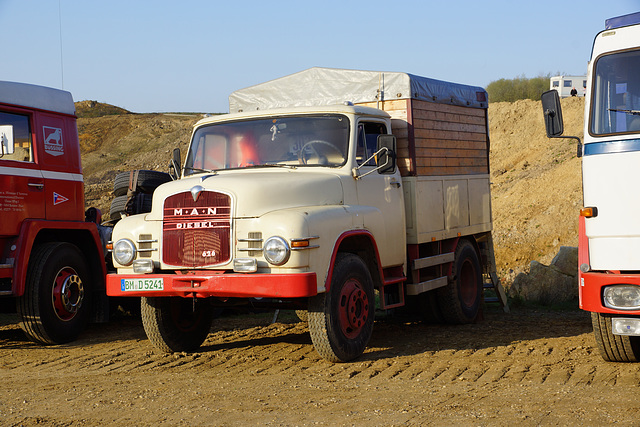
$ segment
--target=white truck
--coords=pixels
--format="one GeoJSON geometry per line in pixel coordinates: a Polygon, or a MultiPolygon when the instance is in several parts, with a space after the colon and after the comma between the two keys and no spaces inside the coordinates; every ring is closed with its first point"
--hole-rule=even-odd
{"type": "MultiPolygon", "coordinates": [[[[579,225],[579,303],[581,308],[591,313],[595,337],[600,353],[605,360],[620,362],[640,360],[640,220],[637,215],[640,210],[640,199],[634,196],[640,176],[640,12],[606,20],[606,29],[596,36],[588,69],[588,95],[585,101],[584,144],[578,144],[578,155],[582,157],[582,171],[584,208],[580,210],[579,225]]],[[[563,124],[559,100],[556,91],[548,91],[541,98],[549,137],[563,137],[563,124]]]]}
{"type": "Polygon", "coordinates": [[[482,305],[484,274],[495,273],[491,235],[492,227],[488,152],[487,95],[484,89],[405,74],[319,68],[314,68],[235,92],[229,98],[231,113],[202,119],[195,126],[184,166],[180,167],[180,155],[174,151],[174,166],[181,178],[156,188],[150,213],[123,218],[113,229],[113,253],[117,274],[107,275],[108,296],[142,296],[142,320],[149,340],[162,351],[195,351],[210,331],[213,307],[243,303],[307,310],[311,339],[319,354],[330,361],[349,361],[362,354],[373,331],[375,305],[387,310],[412,302],[426,315],[452,323],[475,322],[482,305]]]}

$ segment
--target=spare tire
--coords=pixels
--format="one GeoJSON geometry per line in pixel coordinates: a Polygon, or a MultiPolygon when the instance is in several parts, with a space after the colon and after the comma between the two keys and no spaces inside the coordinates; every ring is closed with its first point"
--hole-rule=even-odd
{"type": "Polygon", "coordinates": [[[132,190],[135,192],[152,193],[160,185],[172,180],[170,174],[163,172],[148,170],[138,170],[136,171],[124,172],[117,174],[114,180],[113,194],[116,196],[122,196],[127,194],[130,181],[134,179],[137,171],[137,181],[133,186],[132,190]]]}
{"type": "Polygon", "coordinates": [[[115,197],[110,206],[110,219],[119,219],[123,216],[136,214],[150,212],[152,207],[152,194],[137,193],[130,198],[126,195],[115,197]]]}
{"type": "Polygon", "coordinates": [[[127,200],[127,195],[122,195],[114,198],[111,203],[110,208],[110,217],[113,221],[113,219],[120,219],[123,214],[125,214],[125,208],[127,200]]]}

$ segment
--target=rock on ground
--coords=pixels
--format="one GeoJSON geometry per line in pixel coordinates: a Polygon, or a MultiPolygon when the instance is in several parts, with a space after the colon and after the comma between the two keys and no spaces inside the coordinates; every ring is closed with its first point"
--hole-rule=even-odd
{"type": "Polygon", "coordinates": [[[547,305],[578,300],[578,248],[563,246],[548,266],[534,260],[530,265],[529,273],[522,273],[518,274],[509,289],[509,296],[526,301],[547,305]]]}

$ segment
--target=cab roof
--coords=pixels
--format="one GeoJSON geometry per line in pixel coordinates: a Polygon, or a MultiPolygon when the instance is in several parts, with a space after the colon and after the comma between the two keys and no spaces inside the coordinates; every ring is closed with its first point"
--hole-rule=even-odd
{"type": "Polygon", "coordinates": [[[75,115],[75,107],[71,93],[66,91],[48,87],[16,82],[0,81],[0,103],[61,113],[71,115],[75,115]]]}
{"type": "Polygon", "coordinates": [[[223,122],[244,120],[278,116],[290,116],[320,114],[354,114],[362,116],[373,116],[383,118],[390,118],[389,113],[371,107],[347,104],[337,104],[333,105],[326,105],[307,107],[309,106],[284,108],[277,108],[253,110],[243,112],[215,115],[201,119],[193,126],[197,127],[204,124],[223,122]]]}

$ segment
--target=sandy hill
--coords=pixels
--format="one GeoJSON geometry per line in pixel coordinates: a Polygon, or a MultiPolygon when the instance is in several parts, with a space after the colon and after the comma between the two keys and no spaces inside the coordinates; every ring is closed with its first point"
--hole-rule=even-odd
{"type": "MultiPolygon", "coordinates": [[[[490,157],[492,174],[492,204],[494,219],[494,239],[499,273],[507,283],[519,272],[527,268],[532,259],[549,264],[561,245],[577,246],[577,213],[582,204],[580,160],[576,156],[576,144],[571,140],[546,138],[540,101],[522,100],[512,103],[492,103],[489,108],[491,147],[490,157]]],[[[82,112],[78,124],[85,177],[86,205],[99,207],[106,216],[110,206],[113,177],[119,172],[137,169],[150,169],[166,171],[173,148],[180,147],[184,156],[193,124],[202,116],[191,114],[132,114],[124,110],[91,101],[83,101],[75,105],[82,112]]],[[[582,137],[584,100],[579,98],[563,99],[565,134],[582,137]]]]}

